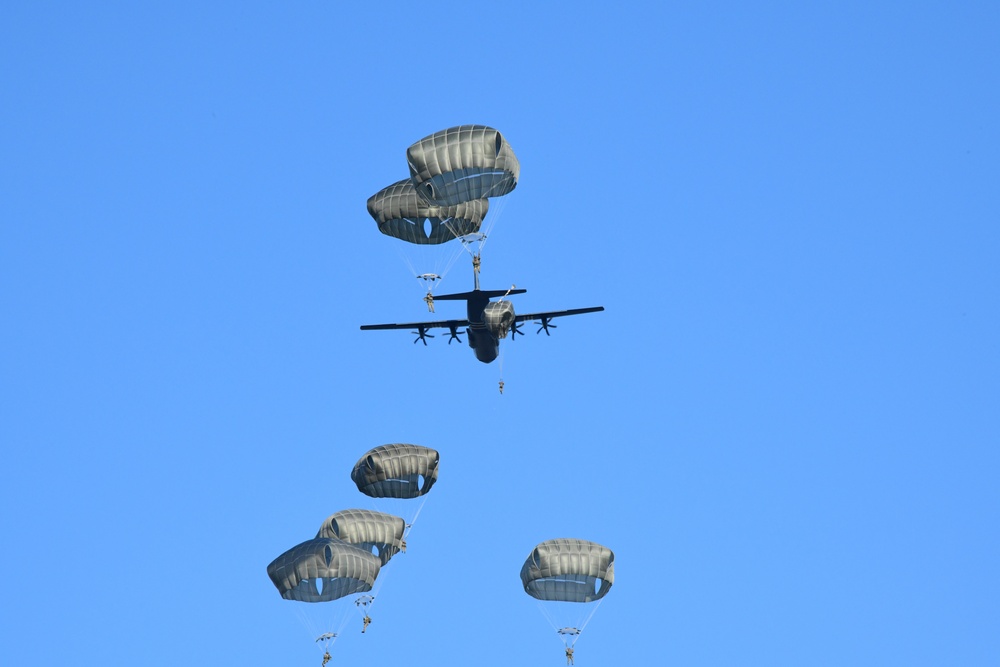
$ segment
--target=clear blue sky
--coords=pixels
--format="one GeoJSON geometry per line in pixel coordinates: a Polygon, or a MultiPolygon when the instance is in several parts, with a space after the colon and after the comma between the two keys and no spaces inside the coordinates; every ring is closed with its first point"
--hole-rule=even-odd
{"type": "MultiPolygon", "coordinates": [[[[348,480],[354,461],[371,446],[402,440],[441,451],[441,475],[411,536],[409,554],[394,559],[366,636],[353,629],[335,647],[334,664],[375,660],[403,664],[562,665],[561,645],[517,578],[521,563],[536,542],[574,536],[606,544],[616,552],[616,583],[577,645],[577,665],[996,665],[1000,660],[998,445],[1000,441],[1000,130],[1000,10],[995,3],[702,3],[686,8],[657,3],[283,3],[90,3],[8,3],[0,18],[0,500],[5,664],[318,665],[320,656],[289,602],[281,600],[264,572],[270,559],[313,534],[333,510],[367,505],[348,480]],[[528,288],[514,303],[519,312],[602,305],[607,312],[564,320],[551,338],[529,333],[504,349],[505,395],[498,395],[499,364],[481,365],[465,346],[413,345],[408,333],[359,332],[359,324],[417,319],[427,315],[406,265],[364,210],[367,196],[406,175],[405,147],[433,131],[461,123],[486,123],[502,130],[521,159],[522,174],[484,253],[483,286],[528,288]]],[[[469,288],[468,266],[449,274],[448,291],[469,288]]],[[[440,317],[460,317],[461,306],[439,304],[440,317]]]]}

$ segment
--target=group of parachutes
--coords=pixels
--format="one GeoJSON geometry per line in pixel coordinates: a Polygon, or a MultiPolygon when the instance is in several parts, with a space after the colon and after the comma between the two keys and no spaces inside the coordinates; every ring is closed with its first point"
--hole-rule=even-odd
{"type": "MultiPolygon", "coordinates": [[[[375,598],[370,594],[382,569],[397,553],[406,551],[406,536],[422,506],[421,502],[409,511],[410,521],[396,515],[369,509],[347,509],[336,512],[323,521],[315,537],[296,545],[273,560],[267,567],[268,576],[284,599],[312,604],[333,602],[355,594],[354,605],[364,613],[362,633],[372,620],[367,613],[375,598]]],[[[600,601],[611,587],[614,579],[614,554],[608,548],[592,542],[576,539],[553,539],[538,544],[527,557],[520,572],[523,588],[528,595],[547,603],[568,603],[572,606],[600,601]]],[[[350,477],[360,492],[375,499],[415,500],[426,495],[438,479],[439,453],[431,448],[410,444],[389,444],[373,448],[357,460],[350,477]]],[[[322,628],[317,640],[324,652],[324,666],[330,658],[329,649],[344,627],[344,615],[331,614],[334,625],[322,628]]],[[[555,628],[565,643],[568,664],[572,664],[574,645],[586,622],[555,628]]],[[[552,623],[555,611],[543,607],[546,616],[552,623]]],[[[595,607],[586,614],[587,620],[596,611],[595,607]]],[[[563,618],[579,617],[573,613],[563,618]]]]}
{"type": "MultiPolygon", "coordinates": [[[[314,538],[296,545],[273,560],[267,567],[268,575],[284,599],[308,603],[333,602],[354,594],[361,594],[353,602],[364,614],[362,632],[366,630],[371,621],[368,611],[375,598],[369,595],[382,568],[397,554],[406,549],[406,534],[419,512],[419,506],[415,512],[408,512],[410,520],[389,513],[367,509],[349,509],[336,512],[325,519],[314,538]]],[[[439,454],[435,449],[409,444],[392,444],[373,448],[359,459],[350,475],[360,492],[374,499],[409,501],[426,496],[438,478],[439,454]]],[[[324,651],[324,666],[330,657],[328,649],[343,628],[345,615],[330,613],[317,629],[322,631],[316,640],[324,651]]]]}
{"type": "MultiPolygon", "coordinates": [[[[490,217],[490,222],[484,225],[490,206],[490,199],[502,197],[514,190],[518,182],[521,167],[512,148],[499,131],[484,125],[463,125],[434,133],[411,145],[406,152],[410,176],[380,190],[368,199],[366,208],[382,233],[404,242],[396,247],[415,277],[422,281],[429,297],[463,250],[471,254],[475,275],[478,280],[481,253],[498,213],[490,217]]],[[[433,298],[425,299],[433,312],[433,298]]]]}
{"type": "MultiPolygon", "coordinates": [[[[284,599],[310,604],[334,602],[355,594],[354,605],[363,615],[363,633],[371,622],[368,610],[374,602],[373,590],[380,572],[398,552],[406,551],[406,538],[427,494],[438,479],[439,454],[435,449],[411,444],[388,444],[367,451],[354,466],[350,476],[360,492],[378,502],[403,501],[395,506],[408,518],[370,509],[347,509],[332,514],[323,521],[316,536],[287,550],[267,566],[268,575],[284,599]]],[[[368,200],[368,210],[382,233],[417,245],[436,245],[458,238],[465,247],[486,240],[480,231],[489,206],[488,198],[508,194],[517,184],[520,167],[512,149],[497,129],[482,125],[464,125],[437,132],[413,144],[406,152],[411,176],[379,191],[368,200]]],[[[614,581],[614,552],[600,544],[578,539],[550,539],[535,546],[523,564],[520,574],[524,592],[538,600],[540,609],[564,643],[567,665],[572,665],[575,642],[614,581]]],[[[343,629],[344,622],[325,626],[316,640],[324,652],[323,666],[330,660],[329,648],[343,629]]],[[[417,274],[418,278],[431,282],[441,277],[434,273],[417,274]]],[[[479,250],[475,251],[473,266],[479,271],[479,250]]]]}

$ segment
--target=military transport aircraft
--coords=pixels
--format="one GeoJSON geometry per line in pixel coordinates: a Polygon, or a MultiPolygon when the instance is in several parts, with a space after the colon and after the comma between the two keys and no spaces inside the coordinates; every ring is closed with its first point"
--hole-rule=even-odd
{"type": "Polygon", "coordinates": [[[463,300],[467,302],[467,319],[369,325],[360,326],[361,330],[413,330],[417,337],[413,343],[420,341],[427,345],[426,339],[435,337],[428,333],[428,329],[441,328],[449,330],[449,344],[454,340],[461,342],[459,327],[466,327],[469,347],[473,349],[477,359],[484,363],[490,363],[498,357],[500,340],[510,333],[512,337],[524,333],[518,328],[519,323],[537,321],[541,325],[536,333],[544,331],[548,336],[550,328],[557,328],[550,321],[557,317],[604,311],[603,306],[519,315],[515,314],[513,306],[506,296],[526,293],[525,289],[512,288],[508,290],[480,290],[477,273],[475,288],[469,292],[434,296],[432,301],[463,300]],[[496,297],[500,297],[500,301],[490,301],[496,297]]]}

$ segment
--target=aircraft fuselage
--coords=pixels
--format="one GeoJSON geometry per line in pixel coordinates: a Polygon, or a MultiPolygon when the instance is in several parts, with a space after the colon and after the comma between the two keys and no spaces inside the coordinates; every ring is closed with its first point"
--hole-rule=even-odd
{"type": "Polygon", "coordinates": [[[468,346],[472,348],[477,359],[484,363],[490,363],[498,357],[499,351],[499,339],[487,326],[485,315],[485,309],[490,300],[486,295],[475,294],[467,300],[467,318],[470,324],[466,331],[468,338],[468,346]]]}

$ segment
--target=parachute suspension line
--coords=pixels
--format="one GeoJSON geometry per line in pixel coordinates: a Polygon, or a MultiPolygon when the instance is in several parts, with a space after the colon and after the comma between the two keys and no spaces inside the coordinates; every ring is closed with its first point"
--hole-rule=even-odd
{"type": "MultiPolygon", "coordinates": [[[[503,376],[504,357],[505,355],[506,346],[502,340],[499,343],[498,367],[499,373],[499,389],[501,396],[505,387],[503,376]]],[[[500,299],[497,303],[505,301],[512,291],[516,289],[516,285],[512,284],[505,294],[500,299]]],[[[512,323],[512,327],[516,325],[516,319],[512,323]]],[[[513,340],[515,334],[511,334],[511,340],[513,340]]],[[[478,276],[477,278],[477,288],[478,286],[478,276]]]]}
{"type": "Polygon", "coordinates": [[[573,648],[582,633],[581,629],[575,628],[564,628],[557,631],[561,638],[564,644],[568,648],[573,648]]]}
{"type": "Polygon", "coordinates": [[[444,276],[433,273],[422,273],[418,271],[411,260],[411,258],[401,247],[397,246],[396,249],[398,255],[408,268],[410,275],[420,280],[422,289],[427,293],[433,293],[436,283],[442,281],[444,276]]]}
{"type": "MultiPolygon", "coordinates": [[[[456,262],[461,253],[461,249],[449,247],[450,253],[445,257],[444,265],[439,272],[442,278],[449,272],[456,262]]],[[[443,220],[441,224],[452,234],[455,239],[461,240],[460,231],[451,224],[451,219],[443,220]]],[[[448,241],[443,245],[448,246],[454,241],[448,241]]]]}
{"type": "MultiPolygon", "coordinates": [[[[572,641],[563,640],[569,647],[573,646],[591,620],[603,601],[603,597],[595,603],[589,604],[590,610],[574,629],[578,631],[573,637],[572,641]]],[[[566,628],[561,628],[557,625],[546,605],[552,602],[547,603],[540,600],[536,600],[536,604],[551,627],[555,631],[563,637],[569,636],[561,631],[566,628]]],[[[576,603],[567,603],[570,604],[578,604],[576,603]]]]}
{"type": "Polygon", "coordinates": [[[334,644],[337,638],[336,634],[331,632],[326,632],[316,638],[315,642],[324,653],[328,652],[329,648],[334,644]]]}
{"type": "Polygon", "coordinates": [[[499,346],[499,357],[498,361],[499,379],[500,394],[503,395],[504,383],[503,374],[504,354],[506,346],[504,345],[503,341],[500,341],[499,346]]]}
{"type": "Polygon", "coordinates": [[[301,622],[312,639],[324,652],[336,642],[350,618],[350,610],[343,604],[334,601],[325,603],[305,603],[307,606],[298,606],[297,613],[301,622]],[[314,607],[325,607],[318,610],[314,607]]]}
{"type": "Polygon", "coordinates": [[[549,611],[541,600],[536,600],[536,603],[539,609],[553,630],[558,632],[559,628],[554,621],[549,611]]]}
{"type": "Polygon", "coordinates": [[[458,229],[454,227],[451,223],[451,219],[444,219],[441,223],[452,235],[454,239],[461,239],[462,235],[460,234],[458,229]]]}
{"type": "Polygon", "coordinates": [[[360,598],[369,597],[370,601],[366,602],[368,607],[373,607],[375,602],[378,598],[385,578],[387,575],[388,564],[381,568],[372,589],[367,593],[360,596],[355,600],[355,604],[364,611],[364,610],[359,602],[360,598]]]}
{"type": "Polygon", "coordinates": [[[498,220],[502,216],[503,210],[506,206],[509,195],[492,198],[490,201],[490,212],[488,212],[480,231],[483,237],[479,248],[480,252],[483,250],[487,239],[490,235],[498,220]]]}
{"type": "Polygon", "coordinates": [[[581,633],[589,623],[600,606],[604,598],[602,598],[598,600],[597,599],[596,604],[592,605],[592,609],[583,622],[578,628],[581,633]]]}
{"type": "MultiPolygon", "coordinates": [[[[370,623],[369,609],[372,609],[377,598],[377,591],[381,589],[377,578],[375,587],[368,593],[359,595],[354,601],[355,606],[362,617],[369,617],[370,623]]],[[[363,628],[362,633],[367,627],[367,623],[363,628]]],[[[383,575],[380,570],[379,578],[383,575]]]]}
{"type": "Polygon", "coordinates": [[[422,510],[427,498],[426,494],[419,497],[421,498],[420,503],[411,521],[405,525],[403,539],[405,541],[417,519],[419,515],[422,510]]]}
{"type": "Polygon", "coordinates": [[[406,254],[401,247],[397,246],[396,249],[397,253],[401,260],[405,263],[409,270],[410,274],[415,276],[419,275],[416,269],[410,259],[406,254]]]}
{"type": "Polygon", "coordinates": [[[447,274],[455,264],[460,256],[462,255],[462,248],[460,247],[453,250],[450,255],[445,265],[444,269],[444,273],[442,273],[442,276],[447,274]]]}
{"type": "MultiPolygon", "coordinates": [[[[409,271],[410,275],[420,280],[424,292],[433,294],[434,289],[443,280],[462,254],[460,244],[449,241],[441,244],[419,244],[415,245],[406,243],[396,244],[396,252],[409,271]],[[427,276],[433,276],[433,280],[427,280],[427,276]]],[[[450,218],[440,223],[460,239],[457,235],[459,230],[452,223],[450,218]]]]}

